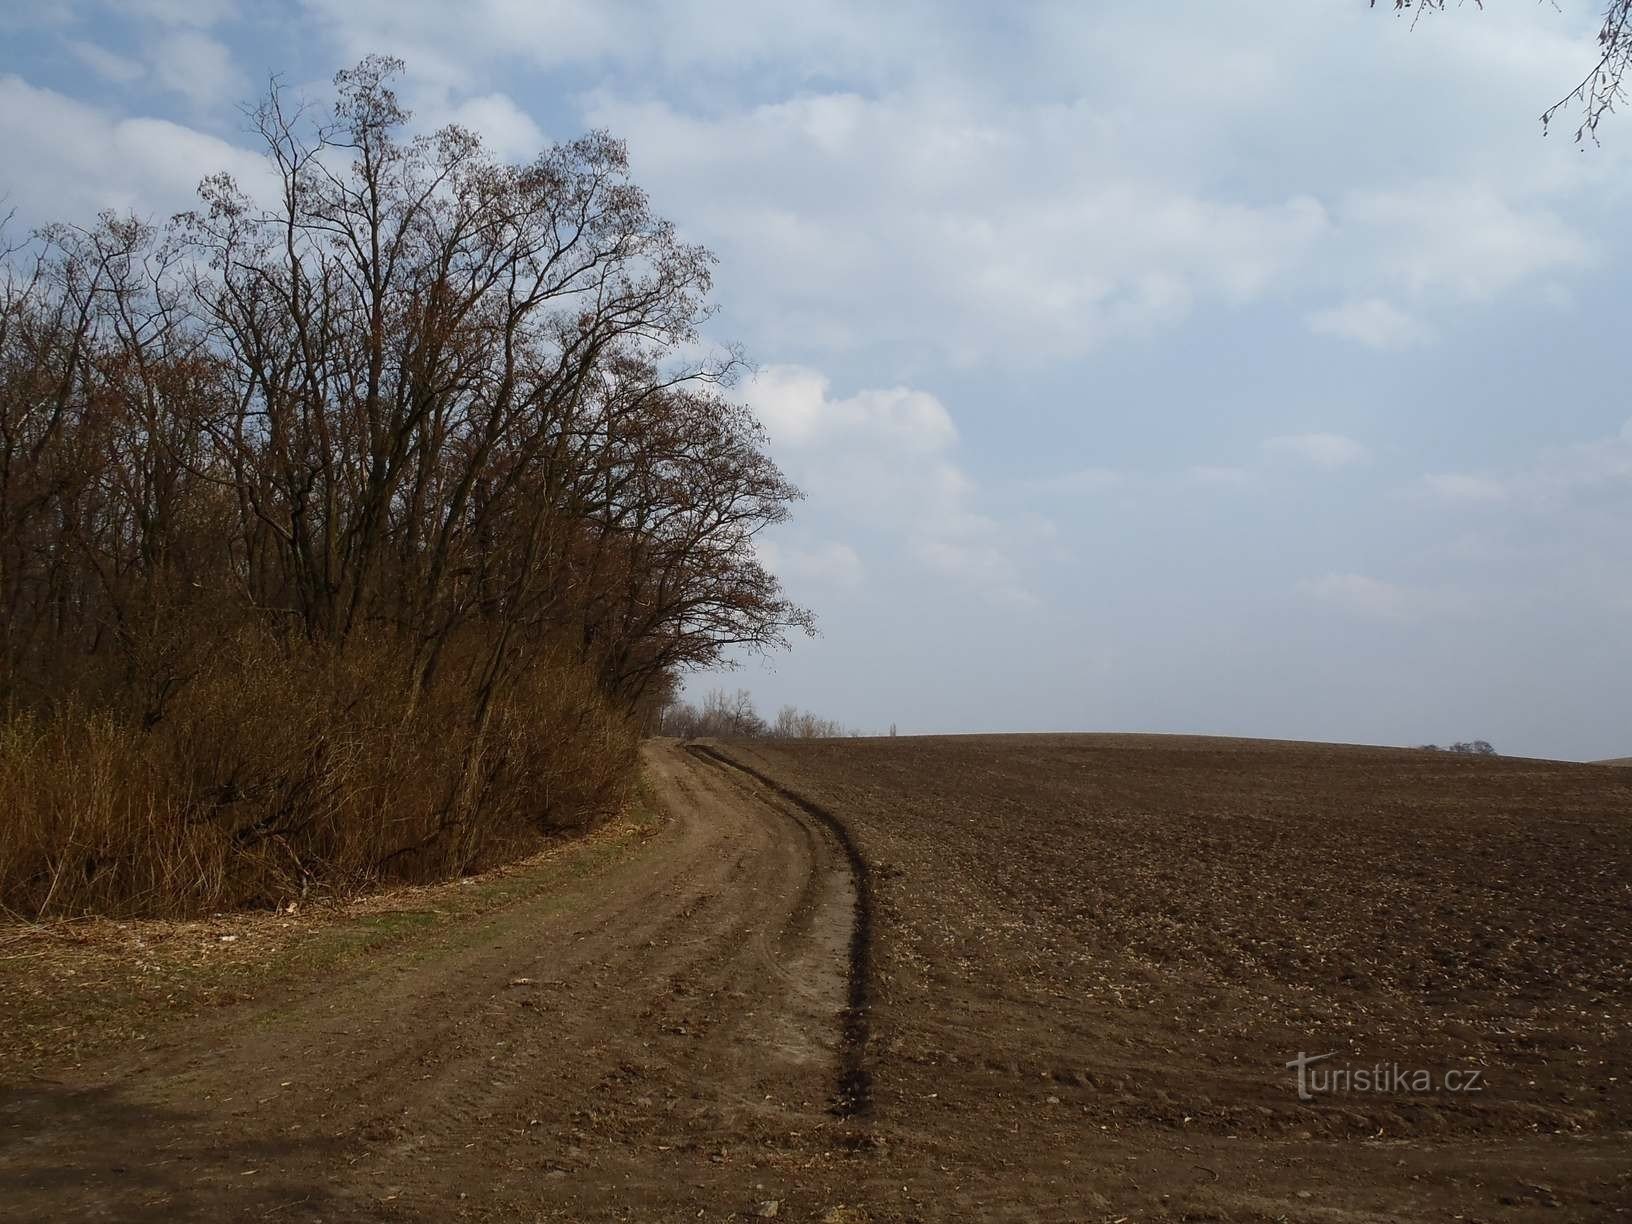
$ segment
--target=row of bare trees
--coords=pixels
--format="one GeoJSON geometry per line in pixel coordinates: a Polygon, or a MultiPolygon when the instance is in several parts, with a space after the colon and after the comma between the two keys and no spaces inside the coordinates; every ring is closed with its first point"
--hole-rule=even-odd
{"type": "Polygon", "coordinates": [[[54,225],[7,247],[0,275],[0,696],[13,717],[84,701],[152,731],[245,632],[331,660],[364,649],[402,678],[404,707],[458,708],[471,736],[468,769],[479,769],[493,704],[545,657],[593,674],[599,693],[616,708],[639,711],[666,699],[680,671],[717,662],[728,649],[772,647],[811,623],[754,557],[754,535],[784,518],[797,493],[771,461],[754,418],[724,395],[739,362],[702,345],[713,257],[681,239],[630,180],[624,146],[602,133],[553,147],[526,164],[500,164],[460,127],[415,136],[392,88],[401,63],[373,56],[338,76],[331,110],[296,101],[275,85],[251,115],[268,160],[265,182],[206,179],[198,208],[162,226],[107,214],[91,225],[54,225]]]}
{"type": "Polygon", "coordinates": [[[708,252],[682,242],[629,181],[623,146],[603,134],[555,147],[528,165],[498,165],[460,128],[408,139],[390,80],[401,64],[374,57],[340,76],[333,118],[319,123],[275,89],[254,116],[272,165],[277,199],[262,205],[224,175],[203,184],[203,207],[164,229],[107,215],[93,227],[54,226],[9,256],[0,290],[0,597],[4,602],[4,683],[10,696],[56,683],[71,657],[142,650],[168,619],[226,603],[311,639],[341,644],[365,628],[401,639],[422,682],[433,681],[450,638],[478,626],[488,646],[481,691],[501,683],[510,660],[541,638],[568,632],[614,693],[634,701],[679,668],[713,662],[727,646],[768,646],[809,621],[751,554],[753,534],[782,518],[796,493],[768,457],[753,419],[717,391],[735,362],[695,354],[711,278],[708,252]]]}
{"type": "Polygon", "coordinates": [[[792,705],[781,706],[773,720],[768,721],[757,712],[750,690],[740,688],[730,695],[720,688],[709,691],[698,705],[675,699],[662,708],[658,726],[662,734],[688,739],[703,738],[762,738],[785,739],[836,738],[857,734],[836,721],[819,717],[792,705]]]}

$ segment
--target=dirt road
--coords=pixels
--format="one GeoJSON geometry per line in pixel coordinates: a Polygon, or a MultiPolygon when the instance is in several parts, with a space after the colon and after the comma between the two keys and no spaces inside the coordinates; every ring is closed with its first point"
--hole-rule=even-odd
{"type": "Polygon", "coordinates": [[[831,831],[800,809],[753,790],[741,775],[664,743],[651,746],[646,767],[672,818],[637,855],[548,898],[517,904],[430,943],[417,942],[342,980],[274,1004],[230,1011],[168,1037],[163,1047],[87,1070],[70,1081],[8,1086],[0,1100],[0,1217],[10,1220],[676,1219],[776,1212],[782,1218],[821,1218],[842,1205],[868,1138],[846,1042],[856,895],[851,864],[831,831]]]}
{"type": "Polygon", "coordinates": [[[1305,1224],[1632,1219],[1632,921],[1632,785],[1621,770],[1325,746],[1132,737],[1042,736],[647,747],[647,773],[670,815],[643,844],[484,915],[448,922],[343,975],[169,1031],[160,1049],[0,1093],[0,1220],[810,1220],[833,1224],[903,1221],[1292,1221],[1305,1224]],[[1305,1049],[1343,1063],[1479,1070],[1480,1091],[1298,1092],[1283,1061],[1305,1049]]]}

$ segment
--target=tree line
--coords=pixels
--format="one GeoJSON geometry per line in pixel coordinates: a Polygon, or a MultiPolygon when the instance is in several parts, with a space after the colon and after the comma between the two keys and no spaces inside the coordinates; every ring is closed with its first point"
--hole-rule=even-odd
{"type": "Polygon", "coordinates": [[[750,690],[738,688],[732,695],[719,688],[709,691],[698,705],[676,699],[663,706],[657,726],[661,734],[687,739],[706,738],[762,738],[785,739],[836,738],[858,735],[837,721],[826,719],[792,705],[783,705],[772,720],[767,720],[757,712],[750,690]]]}
{"type": "MultiPolygon", "coordinates": [[[[541,828],[607,805],[616,786],[580,796],[561,778],[530,805],[517,792],[541,780],[519,751],[632,757],[630,729],[654,718],[684,670],[718,663],[728,650],[774,648],[813,624],[754,556],[754,536],[784,519],[798,494],[769,456],[760,426],[728,393],[741,359],[703,345],[714,257],[682,239],[631,180],[625,146],[603,132],[553,146],[525,164],[500,163],[460,126],[416,135],[393,87],[402,62],[374,55],[336,76],[332,108],[293,99],[277,83],[248,114],[267,161],[264,183],[207,177],[196,208],[164,224],[106,213],[90,224],[55,224],[0,246],[0,685],[7,726],[0,803],[23,813],[0,825],[0,900],[25,910],[75,894],[77,877],[139,873],[140,838],[67,831],[72,804],[43,794],[52,758],[80,750],[93,722],[141,753],[166,736],[186,738],[171,824],[213,830],[229,849],[284,861],[283,877],[258,877],[250,892],[322,876],[331,850],[310,826],[326,789],[345,788],[337,757],[365,755],[408,726],[435,727],[439,759],[421,818],[355,857],[358,874],[417,861],[419,875],[464,869],[483,858],[480,807],[509,794],[516,824],[541,828]],[[205,749],[183,725],[211,691],[223,717],[255,724],[270,703],[309,728],[273,760],[248,743],[237,762],[205,749]],[[526,727],[567,690],[581,697],[542,743],[526,727]],[[260,703],[234,715],[223,678],[260,703]]],[[[114,804],[135,811],[154,797],[129,794],[114,804]]]]}

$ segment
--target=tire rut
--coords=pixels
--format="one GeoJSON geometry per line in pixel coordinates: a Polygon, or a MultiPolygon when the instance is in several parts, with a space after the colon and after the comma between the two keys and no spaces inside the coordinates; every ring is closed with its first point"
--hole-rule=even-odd
{"type": "Polygon", "coordinates": [[[834,1110],[840,1117],[849,1118],[869,1115],[872,1105],[871,1077],[866,1053],[870,1038],[870,1005],[873,992],[872,981],[873,900],[869,866],[848,828],[837,816],[755,768],[705,744],[689,744],[686,749],[696,757],[740,772],[818,822],[837,840],[849,865],[854,895],[854,921],[849,945],[847,1005],[843,1022],[843,1050],[834,1110]]]}

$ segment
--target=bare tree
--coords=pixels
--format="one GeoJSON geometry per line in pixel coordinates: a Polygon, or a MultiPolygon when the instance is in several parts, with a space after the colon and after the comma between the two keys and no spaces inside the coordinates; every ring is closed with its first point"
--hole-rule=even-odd
{"type": "Polygon", "coordinates": [[[812,623],[752,557],[751,540],[799,495],[767,457],[754,419],[718,393],[738,365],[734,355],[696,357],[699,325],[709,316],[712,255],[682,241],[628,180],[625,148],[603,132],[555,147],[523,166],[494,163],[474,135],[454,126],[412,139],[391,84],[402,64],[377,55],[338,75],[334,113],[321,121],[274,86],[253,117],[279,181],[278,200],[262,208],[225,176],[206,182],[203,208],[184,219],[185,241],[204,257],[189,285],[212,350],[233,384],[206,428],[218,463],[230,472],[241,516],[239,564],[255,605],[296,618],[306,634],[341,641],[365,623],[409,634],[423,679],[434,679],[448,641],[470,625],[485,625],[490,648],[481,687],[489,692],[519,649],[568,628],[604,672],[609,688],[632,699],[673,669],[715,663],[729,646],[772,647],[812,623]]]}
{"type": "Polygon", "coordinates": [[[767,722],[757,713],[749,690],[739,689],[732,695],[716,688],[706,694],[700,707],[678,700],[671,701],[665,708],[659,723],[662,733],[683,738],[760,738],[783,739],[837,738],[853,734],[836,721],[822,718],[792,705],[782,706],[773,721],[767,722]]]}
{"type": "Polygon", "coordinates": [[[836,721],[819,717],[812,713],[787,704],[780,709],[774,722],[768,730],[768,735],[772,738],[799,739],[844,737],[847,733],[845,728],[836,721]]]}
{"type": "MultiPolygon", "coordinates": [[[[1596,141],[1599,124],[1606,115],[1613,113],[1626,97],[1623,81],[1632,63],[1632,0],[1607,0],[1597,37],[1598,57],[1589,70],[1574,87],[1545,110],[1540,117],[1545,131],[1563,110],[1580,107],[1581,118],[1574,135],[1577,142],[1589,136],[1596,141]]],[[[1414,22],[1426,13],[1445,10],[1447,0],[1392,0],[1396,12],[1411,11],[1414,22]]],[[[1375,8],[1378,0],[1369,0],[1370,6],[1375,8]]],[[[1484,0],[1473,0],[1482,9],[1484,0]]]]}
{"type": "Polygon", "coordinates": [[[1456,755],[1489,756],[1497,755],[1494,748],[1488,741],[1480,740],[1457,742],[1443,748],[1436,744],[1423,745],[1422,749],[1426,751],[1451,753],[1456,755]]]}
{"type": "MultiPolygon", "coordinates": [[[[416,853],[438,838],[467,838],[480,796],[498,794],[525,738],[515,722],[551,677],[593,677],[593,692],[571,689],[579,725],[605,707],[648,720],[685,670],[725,665],[739,650],[772,650],[813,624],[756,558],[753,540],[800,496],[775,465],[753,415],[728,397],[739,356],[703,344],[714,257],[682,239],[631,180],[625,146],[601,131],[547,149],[525,164],[501,163],[457,125],[415,136],[393,89],[403,64],[376,55],[337,75],[332,108],[294,100],[275,80],[251,115],[273,176],[264,200],[223,174],[205,180],[198,207],[165,227],[111,214],[16,239],[0,224],[0,704],[24,718],[81,702],[147,735],[174,721],[178,693],[215,681],[242,640],[336,698],[313,697],[311,739],[262,779],[270,817],[244,824],[246,840],[284,835],[310,815],[308,777],[331,753],[331,727],[361,700],[336,677],[366,659],[376,693],[406,691],[404,721],[432,707],[458,757],[413,844],[381,853],[416,853]],[[496,707],[508,709],[509,747],[488,741],[496,707]]],[[[183,788],[211,809],[196,820],[233,822],[246,781],[227,765],[221,778],[183,788]]],[[[766,727],[745,691],[719,711],[731,734],[762,734],[766,727]]]]}

